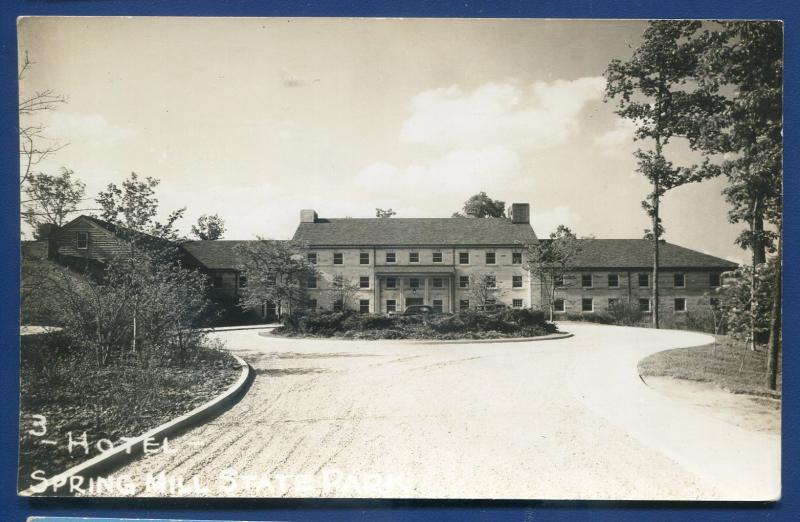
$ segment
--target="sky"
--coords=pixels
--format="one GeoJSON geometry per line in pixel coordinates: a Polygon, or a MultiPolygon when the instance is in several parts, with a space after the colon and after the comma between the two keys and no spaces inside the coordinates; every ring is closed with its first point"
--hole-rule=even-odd
{"type": "MultiPolygon", "coordinates": [[[[602,238],[640,238],[649,224],[640,202],[650,190],[646,178],[637,173],[632,151],[650,144],[633,141],[631,125],[614,115],[614,101],[605,102],[603,73],[610,60],[628,58],[642,36],[646,21],[447,19],[77,18],[21,18],[18,26],[20,54],[27,52],[34,63],[20,83],[21,96],[48,88],[68,97],[68,103],[40,116],[48,137],[68,145],[39,167],[50,174],[65,166],[86,184],[89,199],[109,183],[121,183],[131,172],[161,180],[157,193],[163,215],[179,207],[188,207],[180,227],[185,233],[201,214],[220,214],[227,223],[226,239],[290,238],[296,228],[301,208],[315,209],[321,217],[374,217],[376,207],[394,209],[399,217],[448,217],[480,190],[507,203],[530,202],[532,226],[543,238],[563,223],[580,235],[602,238]]],[[[667,241],[738,262],[745,262],[748,254],[733,243],[742,225],[729,225],[722,178],[673,189],[663,198],[662,212],[667,241]]],[[[699,156],[677,146],[669,157],[677,164],[696,162],[699,156]]]]}

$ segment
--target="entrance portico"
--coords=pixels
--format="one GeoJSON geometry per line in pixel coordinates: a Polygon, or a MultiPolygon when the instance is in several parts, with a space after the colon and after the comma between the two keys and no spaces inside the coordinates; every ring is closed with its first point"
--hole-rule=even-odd
{"type": "Polygon", "coordinates": [[[420,304],[429,305],[443,312],[455,312],[455,269],[451,266],[375,266],[374,294],[374,313],[384,313],[391,311],[401,312],[408,306],[420,304]]]}

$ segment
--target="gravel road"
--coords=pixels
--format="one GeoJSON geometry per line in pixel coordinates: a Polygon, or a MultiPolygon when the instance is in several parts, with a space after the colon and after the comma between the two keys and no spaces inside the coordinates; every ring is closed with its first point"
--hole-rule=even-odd
{"type": "Polygon", "coordinates": [[[582,324],[562,324],[561,329],[576,334],[568,339],[515,343],[426,344],[394,341],[295,340],[265,337],[254,330],[216,332],[230,350],[251,363],[257,377],[243,399],[223,415],[169,442],[169,450],[139,458],[115,473],[113,479],[126,487],[97,493],[109,495],[180,496],[609,499],[773,499],[780,495],[780,437],[747,431],[649,389],[636,374],[636,362],[651,353],[666,349],[702,345],[710,339],[703,334],[582,324]]]}

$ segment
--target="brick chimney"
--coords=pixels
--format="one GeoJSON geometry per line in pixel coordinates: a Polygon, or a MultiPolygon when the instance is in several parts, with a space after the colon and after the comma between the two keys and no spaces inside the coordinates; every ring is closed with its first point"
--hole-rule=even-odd
{"type": "Polygon", "coordinates": [[[517,224],[530,224],[530,205],[527,203],[513,203],[511,210],[511,217],[512,223],[517,224]]]}
{"type": "Polygon", "coordinates": [[[300,215],[300,223],[315,223],[318,218],[316,211],[312,209],[302,209],[300,215]]]}

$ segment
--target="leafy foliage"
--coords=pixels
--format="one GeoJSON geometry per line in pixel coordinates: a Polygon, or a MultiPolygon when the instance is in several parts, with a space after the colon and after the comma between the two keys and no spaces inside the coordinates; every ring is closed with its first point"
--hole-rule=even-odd
{"type": "Polygon", "coordinates": [[[471,217],[475,218],[498,217],[506,217],[505,202],[500,200],[495,200],[489,197],[485,192],[482,191],[466,200],[462,209],[463,213],[454,213],[452,217],[471,217]]]}
{"type": "Polygon", "coordinates": [[[559,225],[555,232],[551,233],[548,240],[535,242],[526,246],[527,254],[526,268],[530,271],[531,275],[541,281],[542,287],[546,294],[547,304],[550,311],[550,319],[552,320],[554,312],[554,303],[557,289],[564,284],[573,276],[571,270],[574,261],[585,245],[569,228],[563,225],[559,225]]]}
{"type": "Polygon", "coordinates": [[[22,215],[24,221],[34,228],[38,239],[44,225],[63,226],[69,215],[75,213],[85,194],[85,184],[78,179],[72,177],[74,172],[63,167],[59,175],[50,175],[43,173],[31,173],[26,184],[23,188],[24,197],[22,204],[24,208],[22,215]]]}
{"type": "Polygon", "coordinates": [[[191,234],[201,240],[217,240],[222,238],[226,230],[224,219],[216,214],[210,215],[204,214],[199,217],[196,225],[192,225],[191,230],[191,234]]]}

